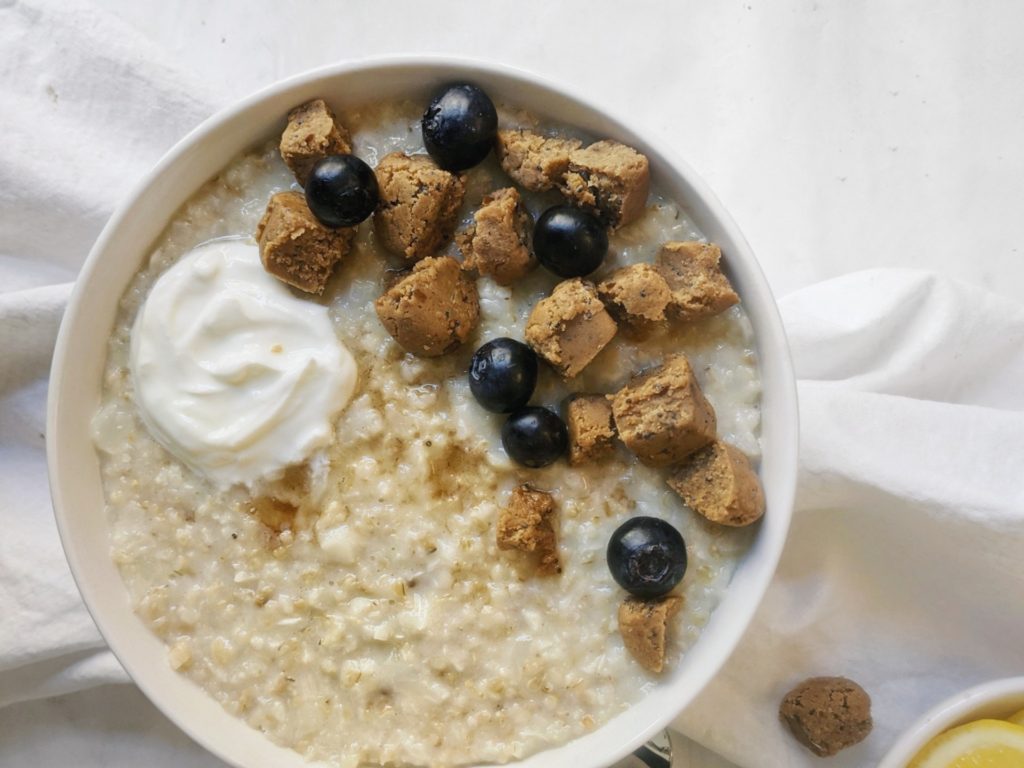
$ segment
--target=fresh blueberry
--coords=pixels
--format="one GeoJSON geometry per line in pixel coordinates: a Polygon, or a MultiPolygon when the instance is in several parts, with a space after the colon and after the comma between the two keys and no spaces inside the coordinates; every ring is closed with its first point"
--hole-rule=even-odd
{"type": "Polygon", "coordinates": [[[475,352],[470,365],[469,374],[470,390],[480,405],[490,411],[498,413],[509,413],[525,405],[531,397],[536,384],[538,368],[537,357],[529,346],[510,338],[502,337],[487,342],[475,352]]]}
{"type": "Polygon", "coordinates": [[[533,247],[538,260],[550,271],[564,278],[581,277],[591,273],[601,265],[608,251],[608,238],[604,225],[591,213],[566,205],[559,205],[548,209],[542,213],[534,228],[533,247]]]}
{"type": "Polygon", "coordinates": [[[476,165],[486,157],[494,142],[497,129],[497,114],[493,103],[486,93],[477,86],[467,83],[456,83],[445,86],[438,91],[424,113],[421,124],[424,143],[428,153],[440,167],[452,171],[460,171],[476,165]]]}
{"type": "Polygon", "coordinates": [[[644,598],[657,597],[667,594],[683,579],[687,564],[687,555],[684,541],[681,535],[671,524],[658,518],[639,516],[626,521],[612,534],[607,550],[607,561],[612,576],[621,587],[636,596],[644,598]]]}
{"type": "Polygon", "coordinates": [[[378,183],[373,170],[355,155],[343,154],[324,157],[314,165],[305,188],[307,205],[318,220],[325,226],[334,228],[353,226],[369,217],[377,207],[379,196],[378,183]]]}
{"type": "Polygon", "coordinates": [[[533,406],[527,406],[512,413],[502,428],[501,433],[503,447],[509,456],[520,464],[534,468],[542,467],[552,463],[565,453],[568,445],[568,432],[565,424],[559,416],[549,409],[533,406]]]}

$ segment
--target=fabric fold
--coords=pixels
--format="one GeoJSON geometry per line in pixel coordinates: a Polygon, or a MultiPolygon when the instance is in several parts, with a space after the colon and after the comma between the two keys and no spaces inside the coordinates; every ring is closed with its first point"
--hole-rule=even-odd
{"type": "Polygon", "coordinates": [[[741,766],[812,766],[816,761],[780,728],[775,712],[784,693],[804,677],[843,674],[858,681],[873,696],[876,727],[871,739],[829,760],[837,768],[876,765],[901,730],[930,707],[955,692],[1019,668],[1024,621],[1017,598],[1024,590],[1019,556],[1024,548],[1024,407],[1024,345],[1016,343],[1024,327],[1022,306],[969,285],[921,271],[877,270],[844,276],[797,292],[780,302],[800,384],[801,454],[797,501],[790,536],[775,579],[744,639],[723,670],[676,723],[683,732],[741,766]]]}
{"type": "Polygon", "coordinates": [[[0,3],[0,113],[8,118],[0,150],[0,390],[0,617],[0,705],[65,693],[100,683],[127,679],[107,649],[81,601],[61,550],[49,498],[45,453],[45,406],[50,357],[72,280],[115,205],[172,144],[223,102],[214,90],[114,16],[82,0],[29,0],[0,3]]]}

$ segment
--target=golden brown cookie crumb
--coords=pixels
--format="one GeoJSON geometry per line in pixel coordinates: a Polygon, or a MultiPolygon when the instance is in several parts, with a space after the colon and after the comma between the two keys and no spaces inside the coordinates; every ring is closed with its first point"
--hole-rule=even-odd
{"type": "Polygon", "coordinates": [[[455,349],[471,335],[479,322],[480,306],[475,282],[464,273],[457,261],[447,256],[424,258],[407,274],[396,281],[375,303],[377,314],[385,328],[406,351],[424,357],[440,356],[455,349]]]}
{"type": "Polygon", "coordinates": [[[691,367],[685,355],[679,354],[668,359],[661,365],[635,378],[612,397],[612,405],[615,424],[622,441],[648,466],[665,466],[677,463],[715,439],[717,425],[715,412],[702,393],[691,367]]]}
{"type": "Polygon", "coordinates": [[[787,693],[779,708],[780,718],[789,728],[796,739],[818,756],[825,757],[834,755],[843,749],[858,743],[867,737],[873,726],[870,697],[861,686],[845,677],[815,677],[804,681],[787,693]]]}
{"type": "Polygon", "coordinates": [[[513,549],[538,555],[538,572],[542,574],[553,574],[561,572],[557,548],[557,540],[552,520],[557,509],[552,494],[532,488],[528,485],[521,485],[512,491],[508,505],[501,513],[497,528],[497,544],[499,549],[506,550],[513,549]]]}
{"type": "Polygon", "coordinates": [[[753,523],[764,514],[765,501],[761,485],[746,456],[736,448],[721,441],[716,441],[689,456],[678,470],[667,482],[691,509],[714,522],[731,526],[743,526],[753,523]]]}
{"type": "Polygon", "coordinates": [[[280,152],[284,162],[303,186],[307,183],[310,172],[317,161],[328,155],[352,153],[349,133],[338,121],[329,106],[321,99],[315,99],[291,110],[288,116],[288,122],[280,140],[280,152]]]}
{"type": "Polygon", "coordinates": [[[257,226],[256,234],[262,263],[266,271],[284,282],[309,293],[321,294],[336,265],[348,254],[355,234],[355,228],[332,229],[322,226],[309,209],[302,193],[290,191],[275,194],[270,198],[265,212],[257,226]]]}
{"type": "Polygon", "coordinates": [[[581,395],[571,397],[566,405],[566,421],[569,437],[569,464],[575,466],[599,461],[614,453],[614,440],[616,433],[613,421],[611,405],[606,396],[598,394],[581,395]]]}
{"type": "Polygon", "coordinates": [[[663,276],[672,292],[671,313],[680,320],[691,321],[717,314],[739,302],[739,298],[720,267],[721,251],[717,245],[693,241],[667,243],[661,248],[656,261],[658,270],[663,276]]]}
{"type": "Polygon", "coordinates": [[[432,255],[450,240],[457,222],[457,214],[465,193],[465,177],[441,169],[426,155],[410,156],[396,151],[381,159],[375,171],[379,185],[380,203],[374,217],[376,232],[381,244],[388,250],[412,262],[432,255]]]}
{"type": "Polygon", "coordinates": [[[645,211],[650,179],[648,158],[629,147],[616,141],[604,140],[571,152],[568,165],[559,190],[576,205],[593,211],[613,230],[631,223],[639,218],[645,211]]]}
{"type": "Polygon", "coordinates": [[[457,238],[468,268],[475,269],[482,275],[492,277],[499,285],[507,286],[525,276],[536,264],[530,245],[533,222],[516,189],[509,187],[494,192],[484,197],[481,206],[474,214],[474,223],[457,238]]]}
{"type": "Polygon", "coordinates": [[[655,324],[667,321],[666,310],[672,301],[672,293],[666,280],[653,265],[640,263],[627,266],[617,270],[598,285],[598,295],[616,320],[636,330],[644,330],[655,324]]]}
{"type": "Polygon", "coordinates": [[[683,599],[675,595],[668,595],[660,598],[648,599],[629,597],[620,605],[618,613],[618,626],[626,648],[645,669],[657,674],[664,670],[669,622],[683,606],[683,599]]]}
{"type": "Polygon", "coordinates": [[[617,330],[616,324],[598,298],[595,287],[591,283],[576,278],[559,283],[548,297],[538,302],[528,318],[525,334],[526,342],[565,378],[572,378],[581,372],[613,338],[617,330]]]}
{"type": "Polygon", "coordinates": [[[540,191],[551,189],[560,183],[569,166],[569,154],[582,145],[577,140],[546,137],[528,130],[517,129],[513,130],[498,130],[495,151],[502,168],[513,180],[527,190],[540,191]]]}

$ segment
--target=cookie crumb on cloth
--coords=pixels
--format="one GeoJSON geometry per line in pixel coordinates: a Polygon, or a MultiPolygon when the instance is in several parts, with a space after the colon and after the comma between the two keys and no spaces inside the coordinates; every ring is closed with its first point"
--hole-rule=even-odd
{"type": "Polygon", "coordinates": [[[867,737],[873,727],[870,696],[856,682],[843,677],[816,677],[805,680],[785,695],[779,709],[780,718],[789,728],[796,739],[818,756],[825,757],[834,755],[843,749],[858,743],[867,737]]]}

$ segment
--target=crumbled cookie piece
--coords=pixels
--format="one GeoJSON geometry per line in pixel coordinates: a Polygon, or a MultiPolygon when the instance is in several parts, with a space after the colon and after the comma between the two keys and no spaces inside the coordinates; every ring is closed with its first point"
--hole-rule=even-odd
{"type": "Polygon", "coordinates": [[[715,439],[717,425],[715,412],[702,393],[692,369],[685,355],[680,354],[666,360],[662,365],[637,377],[612,396],[612,408],[616,427],[623,442],[648,466],[665,466],[677,463],[715,439]]]}
{"type": "Polygon", "coordinates": [[[599,296],[615,319],[633,330],[644,330],[667,319],[666,311],[673,298],[667,282],[658,270],[650,264],[641,263],[619,268],[597,286],[599,296]]]}
{"type": "Polygon", "coordinates": [[[493,279],[500,285],[507,286],[525,276],[536,264],[530,245],[533,222],[516,188],[508,187],[494,192],[484,197],[481,206],[474,214],[474,223],[458,236],[457,240],[465,258],[465,266],[493,279]]]}
{"type": "Polygon", "coordinates": [[[571,152],[568,167],[559,188],[563,195],[576,205],[594,211],[613,231],[637,220],[645,210],[650,181],[649,163],[647,158],[630,147],[615,141],[605,140],[571,152]]]}
{"type": "Polygon", "coordinates": [[[626,648],[645,669],[657,674],[664,670],[669,622],[679,611],[683,604],[682,598],[676,595],[668,595],[660,598],[648,599],[629,597],[620,605],[618,613],[618,626],[626,648]]]}
{"type": "Polygon", "coordinates": [[[789,728],[796,739],[819,757],[833,756],[843,749],[858,743],[867,737],[873,726],[870,697],[861,686],[845,677],[815,677],[802,682],[785,695],[779,709],[780,718],[789,728]]]}
{"type": "Polygon", "coordinates": [[[614,452],[614,440],[616,433],[612,416],[611,405],[605,395],[595,394],[572,396],[565,405],[566,421],[569,438],[569,462],[573,467],[602,460],[614,452]]]}
{"type": "Polygon", "coordinates": [[[667,482],[691,509],[711,521],[730,526],[745,526],[758,520],[764,514],[765,500],[761,485],[746,456],[736,448],[724,442],[718,440],[690,455],[678,470],[667,482]]]}
{"type": "Polygon", "coordinates": [[[413,262],[432,255],[450,240],[457,222],[457,214],[465,193],[465,180],[464,176],[441,169],[426,155],[410,156],[396,151],[381,159],[375,171],[379,186],[380,204],[373,218],[379,240],[386,249],[413,262]]]}
{"type": "Polygon", "coordinates": [[[717,245],[695,241],[667,243],[661,248],[656,261],[658,270],[665,279],[673,294],[670,312],[680,320],[691,321],[717,314],[739,302],[739,297],[720,268],[721,251],[717,245]]]}
{"type": "Polygon", "coordinates": [[[529,130],[516,129],[512,130],[498,130],[495,151],[502,168],[517,184],[530,191],[542,191],[552,189],[560,184],[569,166],[570,153],[582,146],[579,140],[546,137],[529,130]]]}
{"type": "Polygon", "coordinates": [[[319,160],[328,155],[352,153],[349,133],[338,121],[330,107],[321,99],[316,99],[290,110],[287,126],[281,136],[280,153],[285,163],[301,184],[305,186],[313,166],[319,160]]]}
{"type": "Polygon", "coordinates": [[[309,209],[302,193],[289,191],[274,194],[269,201],[266,210],[257,227],[256,234],[262,263],[266,271],[284,282],[309,293],[321,294],[336,265],[349,253],[356,228],[333,229],[322,226],[309,209]]]}
{"type": "Polygon", "coordinates": [[[549,493],[535,489],[527,485],[521,485],[512,491],[508,505],[501,513],[497,528],[497,547],[503,550],[514,549],[538,555],[538,572],[542,574],[553,574],[561,572],[557,548],[557,540],[553,523],[556,507],[553,496],[549,493]]]}
{"type": "Polygon", "coordinates": [[[598,298],[594,284],[576,278],[558,283],[550,296],[538,302],[528,318],[525,334],[526,342],[565,378],[572,378],[581,372],[613,338],[618,327],[598,298]]]}
{"type": "Polygon", "coordinates": [[[447,256],[424,258],[406,275],[397,280],[375,303],[376,313],[387,331],[407,352],[424,357],[436,357],[450,352],[466,341],[478,324],[480,312],[479,299],[475,283],[460,267],[458,262],[447,256]]]}

